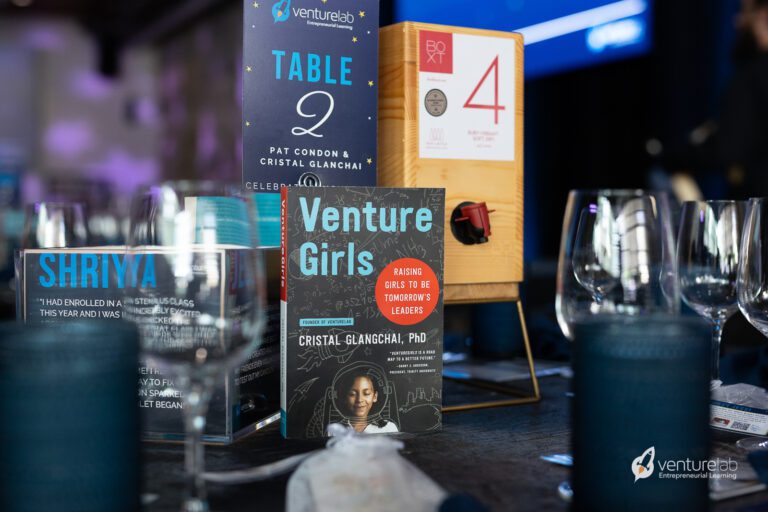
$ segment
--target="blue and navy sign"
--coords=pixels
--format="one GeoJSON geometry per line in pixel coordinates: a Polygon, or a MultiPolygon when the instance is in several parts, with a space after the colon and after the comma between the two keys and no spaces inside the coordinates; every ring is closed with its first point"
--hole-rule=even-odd
{"type": "Polygon", "coordinates": [[[243,146],[244,152],[243,188],[253,192],[279,192],[281,185],[376,185],[376,140],[378,81],[378,40],[379,0],[277,0],[258,1],[248,0],[244,3],[243,96],[243,146]]]}

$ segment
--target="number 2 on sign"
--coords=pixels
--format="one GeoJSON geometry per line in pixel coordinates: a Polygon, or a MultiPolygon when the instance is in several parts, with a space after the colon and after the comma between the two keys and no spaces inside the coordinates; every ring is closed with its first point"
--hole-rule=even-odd
{"type": "Polygon", "coordinates": [[[492,62],[464,104],[464,108],[470,108],[490,110],[494,110],[494,124],[498,124],[499,111],[505,110],[505,106],[499,105],[499,57],[497,55],[492,62]],[[492,70],[494,74],[494,101],[493,105],[472,103],[476,95],[485,82],[492,70]]]}
{"type": "Polygon", "coordinates": [[[302,107],[305,100],[314,95],[323,95],[327,97],[329,101],[329,106],[327,111],[323,117],[313,126],[309,128],[305,128],[297,126],[292,128],[291,133],[295,136],[299,136],[308,135],[319,138],[324,136],[315,132],[315,130],[322,126],[329,118],[333,112],[335,103],[333,97],[330,93],[320,90],[307,93],[299,99],[296,109],[298,115],[304,118],[315,118],[316,114],[305,114],[302,107]]]}

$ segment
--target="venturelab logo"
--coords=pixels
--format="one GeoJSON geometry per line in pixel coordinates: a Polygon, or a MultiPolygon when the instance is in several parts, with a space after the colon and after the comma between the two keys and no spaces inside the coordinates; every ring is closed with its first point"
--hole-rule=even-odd
{"type": "Polygon", "coordinates": [[[272,7],[272,15],[274,19],[274,23],[281,22],[285,22],[290,16],[290,8],[291,0],[278,0],[272,7]]]}
{"type": "Polygon", "coordinates": [[[721,458],[697,460],[688,458],[682,459],[656,459],[655,446],[650,446],[642,454],[633,460],[631,464],[631,471],[635,478],[635,483],[640,479],[646,479],[656,474],[658,479],[671,479],[675,480],[684,479],[726,479],[735,480],[738,472],[738,461],[729,457],[725,459],[721,458]]]}
{"type": "Polygon", "coordinates": [[[631,470],[635,478],[635,483],[640,479],[644,479],[650,477],[654,471],[655,448],[652,446],[647,449],[638,457],[634,459],[631,465],[631,470]]]}
{"type": "MultiPolygon", "coordinates": [[[[273,4],[271,11],[275,24],[279,22],[284,22],[293,17],[299,20],[305,20],[306,24],[316,26],[352,30],[356,19],[354,14],[348,11],[336,10],[318,7],[310,8],[297,6],[297,3],[301,4],[301,0],[279,0],[273,4]]],[[[361,18],[365,16],[365,11],[360,10],[359,15],[361,18]]]]}

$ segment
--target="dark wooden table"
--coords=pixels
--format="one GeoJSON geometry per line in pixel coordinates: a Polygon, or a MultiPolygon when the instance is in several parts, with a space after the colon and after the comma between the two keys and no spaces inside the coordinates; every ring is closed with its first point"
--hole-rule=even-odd
{"type": "MultiPolygon", "coordinates": [[[[569,400],[566,396],[568,381],[557,376],[540,379],[543,396],[541,403],[513,407],[444,414],[444,429],[440,432],[406,440],[403,455],[450,493],[469,493],[494,511],[565,511],[568,507],[557,495],[557,485],[569,477],[570,469],[541,461],[540,454],[569,453],[569,400]]],[[[323,447],[324,441],[283,440],[276,426],[273,425],[228,447],[207,447],[206,457],[207,469],[211,471],[242,469],[275,461],[296,454],[323,447]]],[[[182,493],[183,448],[179,445],[146,444],[144,451],[145,461],[144,492],[159,495],[158,499],[148,507],[149,511],[177,511],[182,493]]],[[[209,485],[211,508],[216,511],[282,511],[285,503],[286,476],[265,482],[232,486],[209,485]]],[[[713,509],[717,511],[768,510],[768,506],[750,508],[768,503],[768,491],[719,503],[713,509]]],[[[446,382],[445,393],[447,403],[486,399],[494,394],[446,382]]],[[[740,456],[729,438],[714,443],[718,455],[740,456]]]]}

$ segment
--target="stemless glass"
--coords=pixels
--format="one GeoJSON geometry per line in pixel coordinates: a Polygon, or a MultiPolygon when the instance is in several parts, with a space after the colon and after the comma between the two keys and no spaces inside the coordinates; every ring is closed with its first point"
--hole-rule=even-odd
{"type": "Polygon", "coordinates": [[[203,447],[201,443],[209,399],[215,382],[246,359],[261,341],[265,295],[261,255],[257,248],[255,216],[252,200],[229,188],[213,182],[171,182],[152,187],[136,195],[131,211],[127,248],[128,270],[125,284],[124,315],[139,326],[142,356],[146,364],[174,376],[183,396],[183,411],[185,420],[187,493],[182,509],[189,512],[208,511],[203,475],[203,447]]]}
{"type": "MultiPolygon", "coordinates": [[[[745,221],[741,239],[741,256],[738,268],[737,281],[737,295],[739,308],[748,321],[764,335],[768,337],[768,198],[753,198],[748,201],[745,221]]],[[[748,451],[763,449],[768,449],[768,437],[750,437],[738,441],[737,446],[748,451]]]]}
{"type": "Polygon", "coordinates": [[[692,201],[683,203],[678,239],[677,252],[678,271],[682,299],[697,313],[710,321],[712,325],[711,379],[713,388],[720,385],[719,370],[720,346],[723,326],[727,320],[738,308],[736,287],[741,235],[743,225],[745,204],[738,201],[692,201]]]}
{"type": "Polygon", "coordinates": [[[88,244],[88,233],[83,204],[79,203],[38,202],[27,206],[25,213],[25,218],[22,236],[22,249],[51,248],[83,247],[88,244]]]}
{"type": "Polygon", "coordinates": [[[570,191],[564,218],[558,265],[556,303],[557,318],[563,332],[569,339],[573,339],[572,323],[595,314],[639,315],[658,312],[679,313],[679,287],[676,277],[673,234],[667,197],[664,193],[635,190],[570,191]]]}

